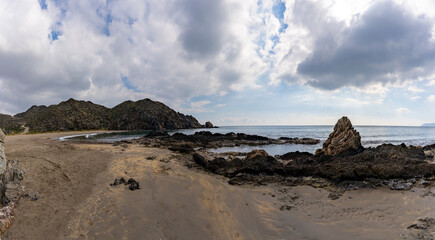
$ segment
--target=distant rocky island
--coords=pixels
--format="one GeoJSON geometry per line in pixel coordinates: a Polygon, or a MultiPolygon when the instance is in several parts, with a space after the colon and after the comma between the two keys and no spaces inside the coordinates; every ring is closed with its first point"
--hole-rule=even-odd
{"type": "Polygon", "coordinates": [[[207,126],[200,124],[197,119],[190,115],[185,115],[175,111],[162,103],[148,99],[136,101],[126,101],[112,108],[110,108],[87,101],[76,100],[71,98],[56,105],[44,106],[33,106],[25,112],[17,114],[13,116],[0,114],[0,127],[4,129],[6,133],[15,133],[23,131],[26,127],[31,132],[69,131],[78,130],[96,130],[100,129],[115,130],[164,130],[193,128],[212,127],[211,123],[207,123],[207,126]]]}

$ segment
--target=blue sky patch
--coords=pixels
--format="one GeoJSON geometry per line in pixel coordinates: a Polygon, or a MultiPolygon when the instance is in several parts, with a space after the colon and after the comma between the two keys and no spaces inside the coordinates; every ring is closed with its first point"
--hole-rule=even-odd
{"type": "Polygon", "coordinates": [[[139,92],[139,91],[136,87],[131,84],[127,76],[124,76],[122,73],[121,75],[121,79],[123,84],[127,89],[132,90],[135,92],[139,92]]]}
{"type": "Polygon", "coordinates": [[[58,40],[59,36],[63,35],[62,34],[62,32],[58,31],[53,31],[48,35],[48,39],[49,38],[51,42],[58,40]]]}
{"type": "Polygon", "coordinates": [[[279,19],[281,26],[279,30],[280,33],[286,30],[288,26],[284,21],[284,14],[286,10],[285,2],[279,1],[273,6],[272,10],[275,17],[279,19]]]}
{"type": "Polygon", "coordinates": [[[46,0],[38,0],[39,3],[41,7],[41,9],[45,9],[43,10],[47,9],[47,5],[46,0]]]}

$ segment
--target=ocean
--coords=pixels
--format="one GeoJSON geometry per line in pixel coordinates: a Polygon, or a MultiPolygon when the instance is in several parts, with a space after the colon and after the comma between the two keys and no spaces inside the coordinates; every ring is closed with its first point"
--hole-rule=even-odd
{"type": "MultiPolygon", "coordinates": [[[[224,134],[230,132],[252,134],[273,138],[286,137],[311,138],[321,139],[321,143],[314,145],[301,145],[295,144],[275,145],[253,146],[228,147],[211,150],[217,152],[235,151],[238,152],[248,152],[254,149],[263,149],[271,155],[280,155],[288,152],[297,151],[304,151],[314,153],[316,149],[321,148],[323,143],[328,137],[333,130],[333,125],[328,126],[223,126],[219,128],[205,129],[186,129],[171,131],[168,133],[172,134],[176,132],[180,132],[186,134],[192,134],[199,131],[207,131],[224,134]]],[[[374,147],[384,143],[388,143],[397,145],[403,143],[407,145],[422,146],[431,144],[435,144],[435,127],[388,126],[353,126],[361,134],[361,142],[364,147],[374,147]]],[[[67,136],[59,140],[85,140],[101,142],[114,142],[122,140],[128,140],[140,137],[145,135],[150,131],[143,131],[139,132],[124,132],[67,136]]]]}

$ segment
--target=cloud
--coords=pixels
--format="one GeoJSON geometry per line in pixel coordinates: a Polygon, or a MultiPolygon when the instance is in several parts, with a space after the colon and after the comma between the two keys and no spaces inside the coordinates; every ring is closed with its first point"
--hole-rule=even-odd
{"type": "MultiPolygon", "coordinates": [[[[434,64],[435,56],[435,46],[431,40],[433,25],[432,20],[424,16],[415,16],[401,6],[389,1],[383,1],[374,4],[348,27],[342,29],[335,27],[334,34],[340,32],[339,36],[325,33],[319,36],[316,40],[312,54],[299,64],[297,68],[298,74],[305,78],[308,84],[315,87],[330,90],[348,86],[362,87],[377,82],[384,83],[402,81],[418,76],[425,76],[433,72],[429,66],[434,64]]],[[[344,26],[335,20],[325,25],[344,26]]],[[[320,27],[324,27],[325,23],[321,23],[320,27]]],[[[314,24],[313,28],[320,25],[314,24]]]]}
{"type": "Polygon", "coordinates": [[[14,103],[0,106],[0,112],[15,112],[24,111],[33,104],[50,104],[73,97],[86,99],[110,106],[127,99],[150,98],[164,102],[174,107],[188,103],[192,97],[215,95],[254,86],[257,77],[266,70],[266,65],[256,52],[256,45],[252,43],[257,33],[250,33],[249,28],[262,20],[250,18],[249,13],[257,7],[256,3],[227,0],[184,0],[164,1],[156,0],[144,1],[136,0],[90,1],[86,0],[62,1],[49,0],[43,1],[24,0],[24,3],[11,1],[5,2],[0,10],[0,21],[3,26],[0,30],[0,81],[0,101],[14,103]]]}
{"type": "Polygon", "coordinates": [[[409,112],[409,109],[405,108],[400,108],[396,109],[396,112],[401,113],[405,113],[409,112]]]}
{"type": "Polygon", "coordinates": [[[430,95],[427,99],[428,102],[435,102],[435,95],[430,95]]]}

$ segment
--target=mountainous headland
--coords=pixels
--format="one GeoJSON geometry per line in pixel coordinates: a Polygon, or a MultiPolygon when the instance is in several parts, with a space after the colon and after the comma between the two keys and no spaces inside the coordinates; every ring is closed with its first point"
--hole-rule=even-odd
{"type": "MultiPolygon", "coordinates": [[[[76,100],[71,98],[56,105],[44,106],[33,106],[26,111],[12,116],[0,114],[0,127],[4,129],[6,133],[15,133],[23,131],[24,127],[28,127],[30,132],[70,131],[85,130],[98,130],[102,129],[113,130],[161,130],[182,129],[207,127],[198,122],[193,116],[184,114],[177,112],[160,102],[145,99],[137,101],[126,101],[112,108],[110,108],[87,101],[76,100]]],[[[208,128],[211,125],[207,124],[208,128]]]]}

